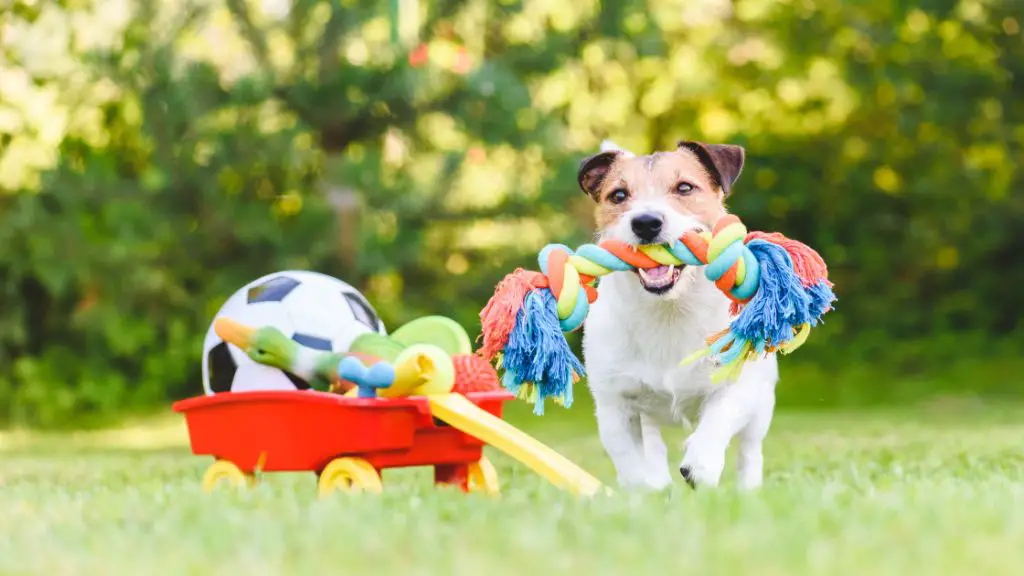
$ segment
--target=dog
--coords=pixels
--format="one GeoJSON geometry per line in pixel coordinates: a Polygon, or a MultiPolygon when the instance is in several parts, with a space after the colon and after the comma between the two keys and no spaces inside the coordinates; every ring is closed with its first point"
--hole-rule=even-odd
{"type": "MultiPolygon", "coordinates": [[[[778,369],[774,356],[749,361],[735,380],[714,384],[709,375],[715,367],[709,358],[681,367],[680,359],[705,346],[705,337],[728,327],[730,302],[704,274],[703,268],[683,265],[609,274],[599,279],[597,297],[584,324],[583,350],[588,386],[593,396],[600,440],[615,468],[620,487],[660,490],[673,484],[661,428],[667,425],[684,425],[691,428],[678,471],[692,488],[718,486],[723,472],[727,447],[734,436],[738,438],[737,484],[744,489],[756,489],[763,484],[763,442],[773,417],[778,369]]],[[[708,231],[727,211],[725,203],[744,166],[745,152],[741,146],[682,141],[676,149],[638,156],[605,141],[600,152],[582,160],[578,174],[579,187],[596,202],[595,216],[598,240],[614,238],[635,246],[672,242],[689,230],[708,231]]]]}

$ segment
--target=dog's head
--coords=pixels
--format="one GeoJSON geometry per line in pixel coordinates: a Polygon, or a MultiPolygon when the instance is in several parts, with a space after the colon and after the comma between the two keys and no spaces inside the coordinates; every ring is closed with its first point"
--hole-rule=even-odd
{"type": "MultiPolygon", "coordinates": [[[[583,160],[578,173],[578,184],[597,203],[596,222],[601,239],[614,238],[635,246],[646,244],[670,243],[690,230],[710,230],[716,220],[726,214],[724,203],[740,173],[744,162],[744,150],[741,146],[682,141],[675,150],[636,156],[607,142],[602,145],[602,151],[583,160]]],[[[680,280],[684,267],[663,266],[637,273],[638,280],[648,292],[674,299],[685,291],[680,280]]]]}

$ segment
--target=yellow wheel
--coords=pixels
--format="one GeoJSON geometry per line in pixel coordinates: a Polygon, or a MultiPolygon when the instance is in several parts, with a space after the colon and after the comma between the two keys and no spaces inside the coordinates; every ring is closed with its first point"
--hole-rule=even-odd
{"type": "Polygon", "coordinates": [[[380,493],[383,489],[381,478],[376,469],[365,460],[357,458],[339,458],[330,462],[320,475],[318,485],[318,490],[320,497],[327,497],[336,491],[351,492],[363,492],[380,493]]]}
{"type": "Polygon", "coordinates": [[[486,456],[482,456],[480,460],[468,466],[468,488],[470,492],[482,492],[494,497],[500,494],[498,475],[496,470],[486,456]]]}
{"type": "Polygon", "coordinates": [[[245,488],[255,486],[255,477],[251,474],[247,474],[243,472],[234,464],[225,460],[218,460],[209,467],[204,475],[202,483],[203,490],[208,493],[213,491],[222,482],[236,488],[245,488]]]}

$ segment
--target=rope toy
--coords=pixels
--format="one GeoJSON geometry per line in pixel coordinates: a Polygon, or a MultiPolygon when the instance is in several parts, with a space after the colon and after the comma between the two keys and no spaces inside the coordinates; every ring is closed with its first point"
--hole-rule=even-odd
{"type": "Polygon", "coordinates": [[[718,221],[711,234],[691,231],[670,244],[646,245],[636,248],[618,239],[583,245],[574,252],[563,244],[549,244],[539,253],[540,272],[518,269],[501,281],[480,316],[483,330],[481,356],[496,363],[502,374],[502,385],[524,399],[535,403],[534,412],[542,415],[546,397],[569,408],[572,402],[572,386],[584,373],[584,366],[571,350],[563,333],[580,329],[597,295],[595,279],[610,273],[670,265],[704,266],[705,276],[732,300],[731,313],[734,317],[729,327],[706,338],[707,346],[681,360],[684,365],[708,356],[717,366],[711,377],[715,383],[737,377],[746,361],[778,351],[787,354],[799,348],[836,299],[824,260],[811,248],[777,233],[749,232],[737,217],[729,214],[718,221]]]}

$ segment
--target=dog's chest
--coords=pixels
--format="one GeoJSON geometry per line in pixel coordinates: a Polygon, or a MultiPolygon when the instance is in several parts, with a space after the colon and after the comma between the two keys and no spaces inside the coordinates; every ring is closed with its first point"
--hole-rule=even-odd
{"type": "Polygon", "coordinates": [[[654,417],[664,422],[677,422],[687,418],[692,418],[703,400],[715,387],[710,378],[710,367],[703,360],[695,365],[680,367],[679,362],[685,355],[674,354],[670,355],[649,354],[646,358],[641,353],[632,361],[625,364],[625,372],[633,377],[624,379],[620,392],[624,400],[634,405],[636,410],[654,417]]]}
{"type": "Polygon", "coordinates": [[[584,342],[586,365],[594,386],[605,387],[603,391],[616,393],[640,411],[663,420],[679,421],[692,414],[705,396],[716,387],[710,380],[712,365],[704,360],[681,367],[679,362],[688,355],[704,347],[706,336],[726,326],[728,322],[728,303],[718,294],[690,294],[689,306],[681,309],[679,304],[668,302],[649,302],[645,305],[623,294],[614,294],[616,286],[607,286],[592,310],[585,327],[584,342]]]}

